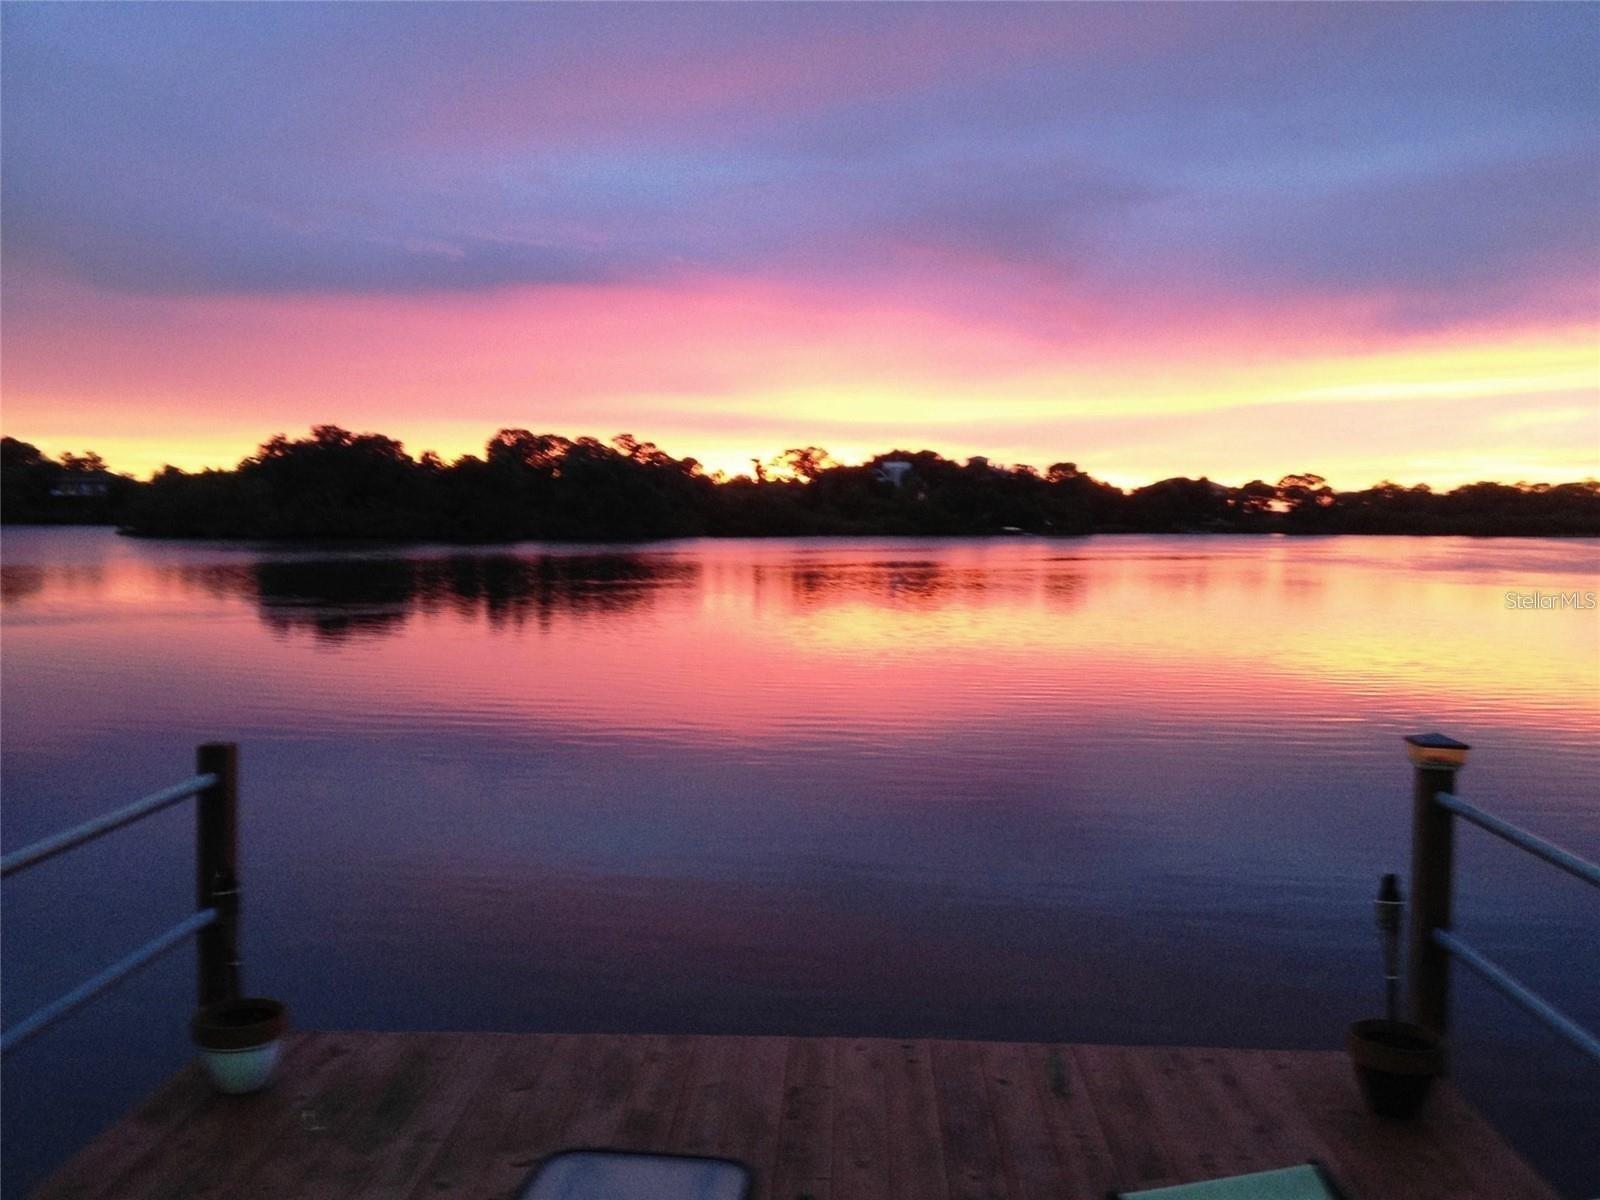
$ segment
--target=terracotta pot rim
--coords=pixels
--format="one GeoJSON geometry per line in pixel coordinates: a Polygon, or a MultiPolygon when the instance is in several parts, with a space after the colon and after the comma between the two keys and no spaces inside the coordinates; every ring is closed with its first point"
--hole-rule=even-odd
{"type": "Polygon", "coordinates": [[[1423,1042],[1431,1049],[1442,1045],[1442,1038],[1434,1031],[1426,1026],[1406,1021],[1392,1021],[1385,1018],[1371,1018],[1353,1022],[1348,1029],[1352,1037],[1369,1037],[1373,1035],[1386,1033],[1397,1034],[1416,1041],[1423,1042]]]}
{"type": "Polygon", "coordinates": [[[1443,1065],[1443,1041],[1435,1032],[1417,1024],[1381,1019],[1370,1019],[1353,1023],[1349,1029],[1347,1047],[1352,1061],[1361,1069],[1399,1075],[1433,1075],[1441,1072],[1443,1065]]]}
{"type": "Polygon", "coordinates": [[[287,1029],[288,1011],[284,1002],[264,997],[242,997],[237,999],[220,1001],[204,1006],[195,1012],[190,1023],[192,1038],[202,1049],[227,1051],[242,1050],[265,1045],[280,1038],[287,1029]]]}

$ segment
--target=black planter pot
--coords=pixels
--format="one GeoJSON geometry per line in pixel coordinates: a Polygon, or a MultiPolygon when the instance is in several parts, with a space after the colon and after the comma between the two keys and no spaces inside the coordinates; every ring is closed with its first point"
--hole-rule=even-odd
{"type": "Polygon", "coordinates": [[[1420,1110],[1444,1064],[1443,1044],[1438,1035],[1420,1025],[1377,1019],[1358,1021],[1350,1027],[1347,1045],[1363,1096],[1369,1108],[1378,1115],[1395,1118],[1410,1118],[1420,1110]]]}

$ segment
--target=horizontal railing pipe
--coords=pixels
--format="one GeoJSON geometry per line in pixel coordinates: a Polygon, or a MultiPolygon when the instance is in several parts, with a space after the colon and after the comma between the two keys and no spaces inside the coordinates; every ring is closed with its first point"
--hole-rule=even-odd
{"type": "Polygon", "coordinates": [[[1443,929],[1434,929],[1432,938],[1442,949],[1471,967],[1508,997],[1576,1046],[1596,1061],[1600,1063],[1600,1039],[1518,981],[1502,968],[1466,942],[1443,929]]]}
{"type": "Polygon", "coordinates": [[[32,844],[0,858],[0,878],[4,878],[79,845],[155,813],[213,786],[217,781],[213,774],[199,774],[180,783],[152,794],[129,805],[32,844]]]}
{"type": "Polygon", "coordinates": [[[8,1053],[104,990],[178,945],[186,938],[216,921],[218,912],[209,908],[197,912],[54,1001],[46,1005],[0,1035],[0,1054],[8,1053]]]}
{"type": "Polygon", "coordinates": [[[1435,803],[1448,811],[1593,886],[1600,887],[1600,866],[1529,832],[1449,793],[1438,793],[1433,798],[1435,803]]]}

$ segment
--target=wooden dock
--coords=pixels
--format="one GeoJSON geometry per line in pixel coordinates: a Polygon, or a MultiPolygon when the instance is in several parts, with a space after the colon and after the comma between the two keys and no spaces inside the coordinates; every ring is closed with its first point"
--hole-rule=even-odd
{"type": "Polygon", "coordinates": [[[216,1097],[191,1066],[67,1163],[37,1194],[48,1198],[153,1200],[459,1197],[465,1200],[511,1197],[541,1158],[565,1147],[607,1147],[719,1155],[749,1164],[762,1200],[1103,1200],[1108,1190],[1190,1181],[1320,1159],[1356,1200],[1552,1200],[1555,1194],[1449,1086],[1441,1087],[1418,1122],[1390,1122],[1366,1114],[1342,1053],[824,1038],[318,1032],[294,1035],[274,1086],[255,1097],[216,1097]]]}

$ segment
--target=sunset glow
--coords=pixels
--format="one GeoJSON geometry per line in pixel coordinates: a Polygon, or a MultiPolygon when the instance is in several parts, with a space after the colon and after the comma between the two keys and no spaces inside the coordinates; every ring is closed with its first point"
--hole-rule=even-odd
{"type": "Polygon", "coordinates": [[[793,445],[821,444],[846,463],[895,447],[1045,466],[1064,459],[1123,487],[1181,473],[1234,483],[1314,470],[1335,485],[1579,479],[1600,474],[1600,354],[1596,318],[1600,16],[1592,6],[1210,6],[444,7],[18,5],[5,9],[4,431],[52,454],[93,448],[126,472],[232,465],[270,435],[328,422],[398,437],[412,453],[473,454],[501,426],[606,438],[623,430],[732,474],[793,445]]]}

